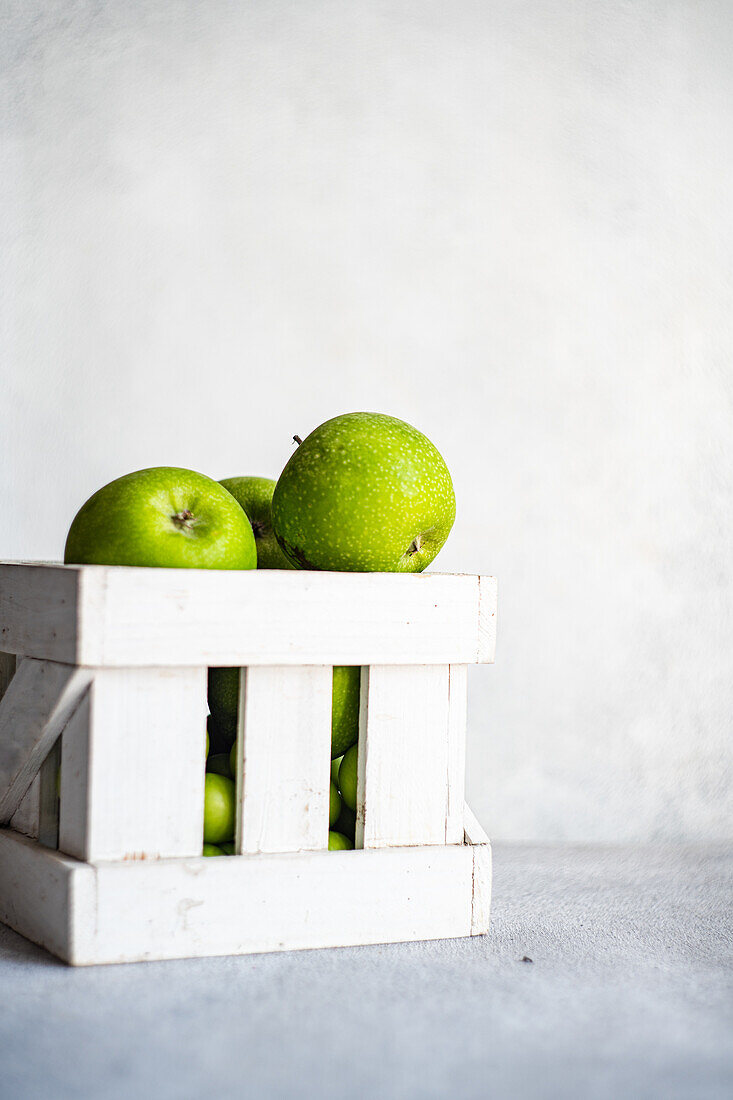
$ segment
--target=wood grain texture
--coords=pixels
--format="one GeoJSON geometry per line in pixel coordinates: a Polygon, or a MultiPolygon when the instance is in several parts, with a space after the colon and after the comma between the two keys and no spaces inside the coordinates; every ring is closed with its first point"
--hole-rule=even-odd
{"type": "Polygon", "coordinates": [[[473,845],[490,844],[489,838],[484,830],[467,804],[464,804],[464,819],[465,843],[473,845]]]}
{"type": "Polygon", "coordinates": [[[473,894],[471,935],[481,935],[489,932],[490,922],[492,863],[491,849],[488,837],[469,807],[464,805],[465,841],[473,853],[473,894]]]}
{"type": "Polygon", "coordinates": [[[199,854],[202,848],[205,759],[206,669],[96,669],[84,701],[63,734],[62,750],[59,846],[65,852],[83,860],[113,859],[128,860],[199,854]]]}
{"type": "Polygon", "coordinates": [[[238,737],[238,775],[244,775],[238,791],[237,850],[243,852],[281,852],[326,849],[328,843],[329,790],[330,776],[332,668],[328,666],[268,667],[246,668],[240,678],[240,729],[238,737]]]}
{"type": "Polygon", "coordinates": [[[25,563],[0,563],[0,647],[14,654],[35,656],[64,663],[75,663],[78,655],[79,620],[78,611],[79,568],[31,562],[25,563]]]}
{"type": "Polygon", "coordinates": [[[244,953],[466,936],[471,932],[473,861],[471,848],[463,846],[375,851],[329,852],[88,864],[68,860],[8,831],[0,832],[0,919],[70,962],[80,965],[244,953]]]}
{"type": "Polygon", "coordinates": [[[44,760],[79,701],[89,678],[88,672],[59,663],[27,658],[21,660],[0,704],[0,826],[9,823],[44,760]]]}
{"type": "Polygon", "coordinates": [[[445,843],[450,844],[464,843],[465,775],[466,726],[467,710],[467,665],[450,665],[449,670],[448,707],[448,767],[446,796],[447,800],[446,815],[445,843]]]}
{"type": "Polygon", "coordinates": [[[476,663],[493,663],[495,659],[496,641],[497,585],[496,578],[489,576],[478,576],[476,580],[478,585],[478,638],[476,663]]]}
{"type": "Polygon", "coordinates": [[[92,868],[66,858],[11,830],[0,829],[0,920],[24,936],[66,961],[71,961],[73,954],[73,940],[76,935],[89,943],[94,913],[94,872],[92,868]]]}
{"type": "Polygon", "coordinates": [[[466,664],[492,660],[495,586],[491,578],[433,573],[413,575],[337,573],[277,570],[241,571],[142,569],[94,566],[62,566],[0,563],[0,642],[7,651],[95,667],[265,665],[466,664]]]}
{"type": "Polygon", "coordinates": [[[39,772],[35,777],[10,821],[10,828],[34,839],[38,839],[39,834],[40,800],[41,776],[39,772]]]}
{"type": "Polygon", "coordinates": [[[468,850],[473,853],[473,894],[471,928],[471,936],[487,934],[490,926],[491,882],[492,864],[491,849],[490,844],[472,846],[468,850]]]}
{"type": "Polygon", "coordinates": [[[465,705],[462,697],[463,673],[455,671],[454,702],[451,708],[449,666],[370,666],[362,671],[362,697],[359,741],[356,846],[366,848],[463,843],[463,742],[465,735],[465,705]],[[454,797],[448,795],[451,782],[457,785],[454,797]]]}

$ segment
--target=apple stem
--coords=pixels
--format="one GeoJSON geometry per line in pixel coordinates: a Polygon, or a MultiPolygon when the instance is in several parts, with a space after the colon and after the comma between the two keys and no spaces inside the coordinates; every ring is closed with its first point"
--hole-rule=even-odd
{"type": "Polygon", "coordinates": [[[300,436],[296,434],[296,435],[293,436],[293,441],[299,445],[302,444],[302,440],[300,436]]]}
{"type": "Polygon", "coordinates": [[[419,535],[414,538],[407,551],[407,555],[411,556],[419,551],[421,546],[421,536],[419,535]]]}
{"type": "Polygon", "coordinates": [[[195,523],[195,518],[192,512],[187,509],[185,509],[180,512],[172,515],[171,518],[175,525],[181,528],[191,530],[195,523]]]}

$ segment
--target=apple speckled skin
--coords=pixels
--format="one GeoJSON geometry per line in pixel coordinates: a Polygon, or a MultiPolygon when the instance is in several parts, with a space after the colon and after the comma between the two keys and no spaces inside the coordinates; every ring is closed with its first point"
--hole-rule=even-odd
{"type": "Polygon", "coordinates": [[[332,721],[332,760],[341,756],[358,740],[361,672],[360,666],[335,666],[333,670],[332,721]]]}
{"type": "Polygon", "coordinates": [[[407,423],[382,413],[354,412],[328,420],[313,431],[293,453],[276,484],[272,505],[273,526],[280,546],[291,562],[301,569],[365,572],[421,572],[431,563],[447,539],[455,518],[455,497],[451,476],[441,455],[427,437],[407,423]]]}
{"type": "Polygon", "coordinates": [[[237,501],[217,482],[202,474],[182,468],[156,467],[127,474],[107,484],[86,501],[73,520],[67,538],[64,557],[65,563],[174,568],[227,569],[255,569],[257,562],[255,540],[249,520],[237,501]]]}
{"type": "Polygon", "coordinates": [[[271,505],[275,483],[273,479],[251,476],[224,478],[219,483],[230,492],[244,510],[252,526],[257,550],[257,569],[290,569],[295,568],[282,552],[272,529],[271,505]]]}

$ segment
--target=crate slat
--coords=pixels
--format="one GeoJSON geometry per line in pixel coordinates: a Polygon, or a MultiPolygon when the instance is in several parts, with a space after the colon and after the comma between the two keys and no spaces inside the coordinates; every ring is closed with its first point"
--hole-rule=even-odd
{"type": "Polygon", "coordinates": [[[41,776],[39,772],[35,777],[10,821],[11,828],[27,836],[37,839],[39,834],[40,800],[41,776]]]}
{"type": "Polygon", "coordinates": [[[471,931],[472,936],[487,934],[490,926],[492,855],[488,837],[469,807],[464,805],[465,843],[470,846],[473,853],[473,893],[471,931]]]}
{"type": "Polygon", "coordinates": [[[451,665],[449,669],[448,730],[448,764],[445,844],[464,843],[466,722],[467,718],[467,665],[451,665]]]}
{"type": "Polygon", "coordinates": [[[463,777],[458,765],[462,757],[461,743],[465,734],[465,705],[461,701],[461,673],[455,672],[454,703],[451,709],[449,665],[412,666],[374,665],[362,670],[362,691],[359,744],[356,847],[371,848],[463,842],[463,777]],[[457,785],[452,797],[449,793],[451,782],[457,785]]]}
{"type": "Polygon", "coordinates": [[[23,797],[81,697],[89,678],[88,672],[64,664],[27,658],[20,661],[0,703],[0,825],[7,824],[17,810],[23,797]]]}
{"type": "Polygon", "coordinates": [[[6,830],[0,830],[0,881],[18,884],[17,892],[0,894],[0,919],[68,961],[80,965],[420,940],[471,935],[473,898],[473,852],[467,845],[346,852],[326,852],[114,863],[80,864],[6,830]]]}
{"type": "Polygon", "coordinates": [[[206,669],[96,669],[83,704],[64,732],[62,742],[59,848],[80,859],[143,859],[200,854],[202,846],[205,760],[206,669]]]}
{"type": "Polygon", "coordinates": [[[255,666],[243,670],[240,679],[240,732],[238,738],[238,773],[244,775],[239,787],[237,850],[243,852],[289,852],[327,848],[328,837],[331,725],[332,671],[331,666],[255,666]]]}
{"type": "Polygon", "coordinates": [[[179,570],[87,566],[83,567],[0,563],[0,642],[7,651],[87,666],[108,667],[209,665],[464,664],[493,661],[496,586],[493,578],[433,573],[415,575],[339,573],[271,570],[253,571],[179,570]]]}

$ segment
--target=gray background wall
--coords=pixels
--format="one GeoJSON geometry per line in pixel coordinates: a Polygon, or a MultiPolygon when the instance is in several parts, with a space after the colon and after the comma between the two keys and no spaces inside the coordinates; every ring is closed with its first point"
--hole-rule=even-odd
{"type": "Polygon", "coordinates": [[[153,464],[184,464],[218,477],[247,472],[276,475],[291,451],[291,437],[340,412],[366,408],[389,412],[415,423],[440,446],[455,476],[458,522],[436,569],[495,572],[501,582],[498,664],[472,672],[468,786],[475,811],[495,836],[574,839],[701,838],[731,835],[730,746],[733,707],[731,357],[733,7],[725,0],[574,2],[567,0],[357,0],[96,2],[7,0],[2,5],[2,249],[3,397],[0,406],[0,556],[58,558],[72,514],[93,489],[125,471],[153,464]]]}

